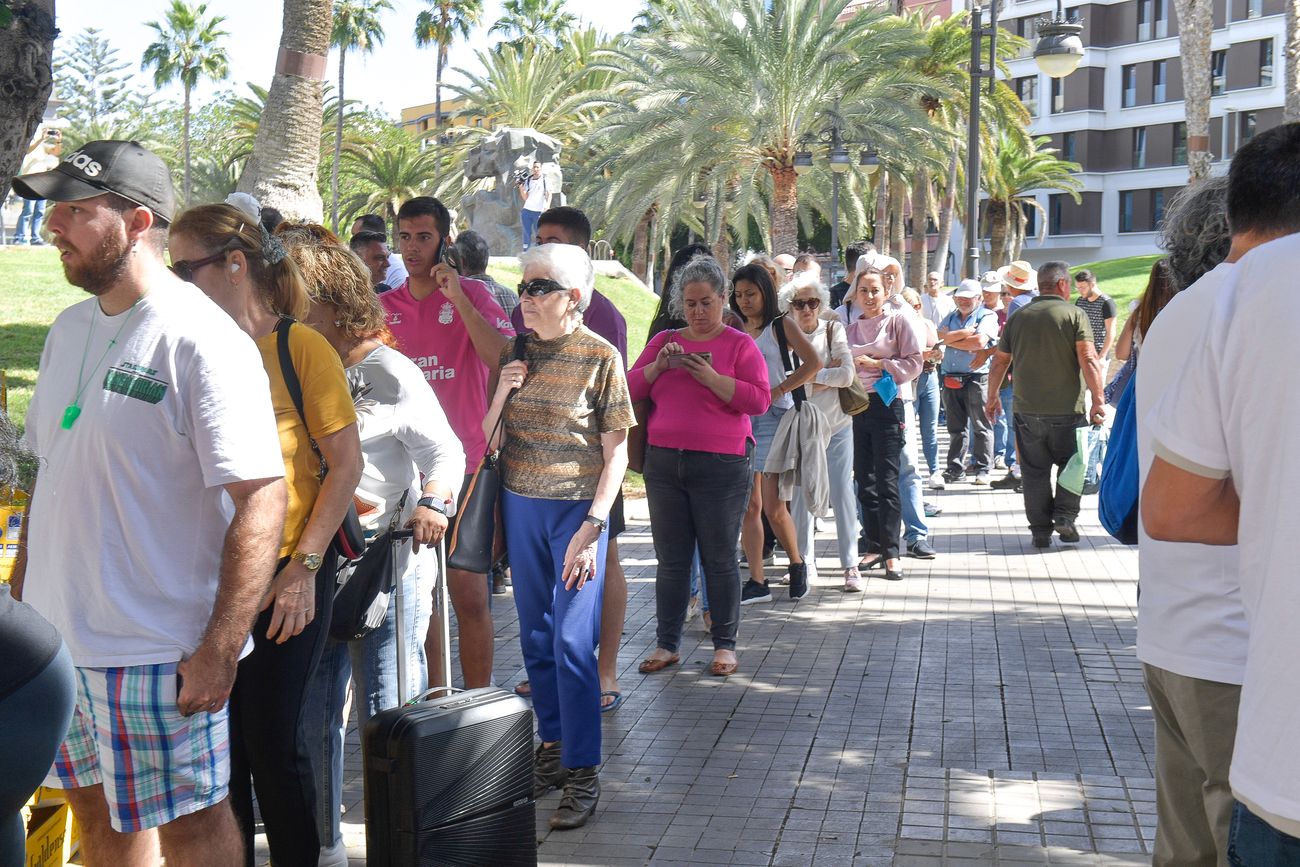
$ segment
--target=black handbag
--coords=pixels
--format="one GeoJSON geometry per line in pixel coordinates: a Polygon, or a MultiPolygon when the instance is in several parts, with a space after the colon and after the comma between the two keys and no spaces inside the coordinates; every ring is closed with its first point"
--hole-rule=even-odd
{"type": "MultiPolygon", "coordinates": [[[[387,530],[371,541],[358,561],[340,568],[338,583],[335,592],[329,631],[332,638],[341,642],[363,638],[383,623],[396,583],[396,557],[394,549],[399,540],[394,537],[408,497],[404,492],[387,530]]],[[[410,538],[407,532],[402,538],[410,538]]]]}
{"type": "MultiPolygon", "coordinates": [[[[301,384],[292,360],[289,343],[290,328],[296,322],[291,317],[281,317],[276,326],[278,356],[282,374],[287,389],[305,428],[307,428],[301,384]]],[[[354,501],[349,506],[342,523],[336,532],[331,546],[338,555],[347,560],[355,560],[361,557],[366,549],[364,533],[354,501]]],[[[318,479],[323,481],[329,467],[310,432],[307,437],[320,465],[318,479]]]]}
{"type": "MultiPolygon", "coordinates": [[[[449,542],[447,562],[449,568],[484,575],[491,570],[493,563],[493,549],[496,525],[495,516],[501,485],[500,448],[487,451],[482,459],[458,508],[456,522],[449,542]]],[[[521,335],[514,339],[513,360],[524,360],[527,336],[521,335]]],[[[487,440],[492,442],[503,427],[505,406],[504,405],[487,440]]],[[[506,402],[514,395],[512,391],[506,402]]]]}

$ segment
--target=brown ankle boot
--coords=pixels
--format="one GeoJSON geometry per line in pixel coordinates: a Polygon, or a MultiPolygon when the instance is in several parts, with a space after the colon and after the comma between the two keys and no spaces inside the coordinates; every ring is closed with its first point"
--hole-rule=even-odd
{"type": "Polygon", "coordinates": [[[567,770],[568,778],[564,785],[560,806],[550,819],[550,828],[557,830],[567,830],[579,828],[585,825],[596,809],[601,794],[597,766],[567,770]]]}
{"type": "Polygon", "coordinates": [[[561,763],[561,745],[557,743],[552,746],[539,745],[535,751],[533,797],[538,798],[553,788],[558,788],[564,784],[570,773],[561,763]]]}

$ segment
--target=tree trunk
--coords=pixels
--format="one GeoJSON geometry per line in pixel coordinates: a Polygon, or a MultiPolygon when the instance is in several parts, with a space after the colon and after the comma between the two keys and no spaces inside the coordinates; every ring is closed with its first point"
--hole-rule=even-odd
{"type": "Polygon", "coordinates": [[[1211,56],[1212,0],[1174,0],[1179,26],[1179,38],[1185,96],[1185,110],[1187,129],[1187,154],[1190,179],[1194,181],[1209,176],[1212,158],[1209,139],[1209,120],[1211,93],[1210,62],[1211,56]]]}
{"type": "Polygon", "coordinates": [[[346,51],[345,47],[340,46],[336,116],[336,129],[333,159],[331,170],[331,223],[332,229],[337,235],[339,228],[339,213],[338,209],[339,195],[339,176],[344,123],[344,75],[346,51]]]}
{"type": "Polygon", "coordinates": [[[633,274],[646,281],[647,285],[652,285],[647,279],[648,274],[647,267],[650,256],[650,228],[654,213],[653,206],[643,214],[638,222],[633,236],[631,268],[633,274]]]}
{"type": "MultiPolygon", "coordinates": [[[[1004,264],[1005,250],[1009,228],[1008,219],[1008,211],[1004,203],[989,200],[986,210],[986,214],[990,224],[990,268],[995,270],[1004,264]]],[[[974,275],[977,279],[980,275],[974,275]]]]}
{"type": "Polygon", "coordinates": [[[919,289],[924,286],[928,263],[928,222],[930,207],[931,182],[929,172],[923,168],[918,168],[914,177],[912,193],[912,238],[908,285],[919,289]]]}
{"type": "Polygon", "coordinates": [[[889,173],[883,170],[878,172],[875,208],[875,216],[872,237],[872,242],[879,252],[888,255],[887,209],[888,197],[889,173]]]}
{"type": "Polygon", "coordinates": [[[1300,0],[1285,0],[1285,16],[1286,20],[1284,48],[1284,87],[1285,93],[1284,122],[1293,122],[1300,121],[1300,0]]]}
{"type": "Polygon", "coordinates": [[[290,219],[321,220],[323,207],[317,184],[323,111],[323,80],[331,30],[331,0],[285,0],[280,53],[252,153],[241,176],[238,189],[253,195],[264,205],[278,208],[290,219]]]}
{"type": "Polygon", "coordinates": [[[774,190],[771,208],[772,242],[772,254],[793,253],[797,250],[797,216],[798,212],[797,175],[793,167],[789,165],[780,165],[771,169],[774,185],[774,190]]]}
{"type": "MultiPolygon", "coordinates": [[[[890,250],[889,255],[898,260],[902,268],[906,268],[905,216],[907,189],[906,181],[900,173],[891,174],[889,187],[890,235],[890,250]]],[[[895,291],[901,291],[904,286],[894,286],[895,291]]]]}
{"type": "Polygon", "coordinates": [[[55,0],[33,0],[26,3],[18,2],[13,10],[14,20],[8,28],[0,28],[0,196],[8,192],[13,177],[19,171],[31,140],[37,129],[53,88],[52,65],[53,46],[57,33],[54,23],[55,0]]]}
{"type": "Polygon", "coordinates": [[[192,183],[191,178],[191,154],[190,150],[191,118],[191,89],[187,83],[184,87],[183,116],[183,197],[184,207],[188,209],[191,202],[192,183]]]}
{"type": "Polygon", "coordinates": [[[942,281],[947,281],[949,250],[951,241],[956,203],[958,163],[958,154],[954,153],[951,159],[942,204],[939,215],[936,255],[938,260],[932,269],[940,271],[942,281]]]}

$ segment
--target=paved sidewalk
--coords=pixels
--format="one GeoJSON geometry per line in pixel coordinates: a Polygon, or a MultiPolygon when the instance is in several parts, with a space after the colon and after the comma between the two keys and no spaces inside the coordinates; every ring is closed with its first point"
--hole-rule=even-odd
{"type": "MultiPolygon", "coordinates": [[[[712,654],[699,621],[688,624],[681,665],[656,675],[640,676],[635,666],[654,646],[654,558],[643,501],[629,502],[629,531],[621,540],[631,594],[620,667],[626,703],[605,719],[602,805],[590,826],[574,832],[550,832],[546,820],[559,801],[554,793],[538,802],[539,855],[542,865],[734,864],[738,865],[1149,864],[1154,828],[1152,719],[1134,652],[1136,552],[1111,543],[1095,520],[1095,497],[1085,498],[1081,544],[1033,550],[1018,495],[963,485],[927,496],[945,510],[932,524],[937,560],[905,560],[906,579],[893,584],[872,576],[862,594],[842,594],[830,536],[818,537],[820,577],[811,595],[795,604],[784,598],[743,608],[738,674],[722,681],[703,672],[712,654]]],[[[497,681],[508,688],[523,677],[512,599],[496,596],[497,681]]],[[[364,864],[360,774],[354,733],[348,762],[345,827],[353,866],[364,864]]]]}

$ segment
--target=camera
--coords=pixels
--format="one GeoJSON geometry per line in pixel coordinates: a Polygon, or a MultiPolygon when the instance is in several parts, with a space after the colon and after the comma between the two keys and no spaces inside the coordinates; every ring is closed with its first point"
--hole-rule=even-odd
{"type": "Polygon", "coordinates": [[[528,169],[522,168],[516,170],[513,174],[513,178],[516,185],[523,185],[531,176],[531,171],[528,169]]]}

